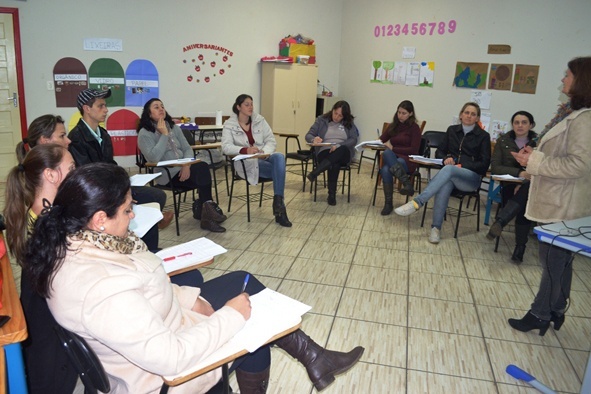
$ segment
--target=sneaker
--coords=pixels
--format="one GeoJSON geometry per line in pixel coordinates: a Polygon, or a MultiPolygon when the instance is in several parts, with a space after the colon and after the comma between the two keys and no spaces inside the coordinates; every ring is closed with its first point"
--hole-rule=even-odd
{"type": "Polygon", "coordinates": [[[403,205],[395,209],[395,213],[401,216],[408,216],[416,212],[418,209],[415,204],[416,204],[414,200],[410,200],[410,201],[403,205]]]}
{"type": "Polygon", "coordinates": [[[438,244],[440,242],[441,238],[440,231],[438,228],[432,226],[431,231],[429,238],[429,242],[434,244],[438,244]]]}

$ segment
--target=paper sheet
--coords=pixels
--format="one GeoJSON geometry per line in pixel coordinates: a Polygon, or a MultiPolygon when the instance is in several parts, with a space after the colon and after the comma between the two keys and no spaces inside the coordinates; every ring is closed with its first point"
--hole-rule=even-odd
{"type": "Polygon", "coordinates": [[[140,205],[134,205],[133,209],[135,216],[129,223],[129,229],[133,231],[137,236],[142,237],[155,225],[163,218],[162,212],[158,209],[146,206],[140,205]]]}
{"type": "Polygon", "coordinates": [[[199,263],[207,261],[220,254],[227,252],[225,248],[206,238],[202,237],[179,245],[164,249],[155,254],[163,260],[172,257],[176,258],[169,261],[163,261],[164,268],[167,273],[195,265],[199,263]],[[177,258],[176,257],[181,255],[185,255],[177,258]]]}
{"type": "Polygon", "coordinates": [[[432,164],[443,165],[443,159],[429,158],[424,157],[419,155],[409,155],[410,158],[415,161],[424,163],[428,164],[432,164]]]}
{"type": "Polygon", "coordinates": [[[501,180],[499,181],[505,180],[510,181],[525,180],[525,178],[521,177],[516,177],[508,174],[504,174],[502,175],[494,175],[491,177],[495,180],[501,180]]]}
{"type": "Polygon", "coordinates": [[[182,159],[170,160],[166,161],[162,161],[157,163],[157,166],[163,166],[176,164],[180,164],[189,162],[196,161],[196,159],[194,158],[184,158],[182,159]]]}
{"type": "Polygon", "coordinates": [[[162,175],[161,173],[155,173],[153,174],[137,174],[130,177],[131,186],[144,186],[149,183],[149,182],[162,175]]]}
{"type": "Polygon", "coordinates": [[[242,330],[216,351],[188,370],[174,376],[164,376],[168,381],[173,380],[177,377],[185,376],[247,349],[250,353],[259,348],[274,336],[297,325],[301,322],[301,316],[312,308],[311,307],[289,297],[269,289],[265,289],[259,293],[250,297],[251,307],[252,307],[251,316],[242,330]]]}
{"type": "Polygon", "coordinates": [[[380,147],[384,146],[384,145],[381,140],[377,139],[379,140],[365,141],[360,143],[355,146],[355,148],[357,151],[361,151],[364,147],[369,145],[371,146],[375,146],[380,147]]]}

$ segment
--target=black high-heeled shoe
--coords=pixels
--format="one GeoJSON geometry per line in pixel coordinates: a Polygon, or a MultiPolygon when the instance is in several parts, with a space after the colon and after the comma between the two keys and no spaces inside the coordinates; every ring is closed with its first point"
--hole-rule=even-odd
{"type": "Polygon", "coordinates": [[[550,325],[550,321],[540,319],[533,314],[529,311],[522,319],[509,319],[508,321],[511,326],[515,329],[524,332],[528,332],[535,329],[539,329],[539,335],[544,336],[550,325]]]}
{"type": "Polygon", "coordinates": [[[550,320],[553,324],[553,328],[555,331],[559,331],[565,320],[565,314],[559,315],[555,312],[551,312],[551,320],[550,320]]]}

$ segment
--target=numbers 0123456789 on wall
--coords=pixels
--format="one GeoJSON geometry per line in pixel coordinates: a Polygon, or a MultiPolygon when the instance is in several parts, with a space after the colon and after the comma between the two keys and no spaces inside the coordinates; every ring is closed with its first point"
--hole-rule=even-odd
{"type": "Polygon", "coordinates": [[[418,23],[411,23],[388,25],[376,25],[374,29],[374,37],[384,37],[406,35],[432,35],[436,34],[441,35],[448,33],[449,34],[454,33],[457,27],[457,23],[454,19],[447,22],[442,21],[438,22],[418,23]]]}

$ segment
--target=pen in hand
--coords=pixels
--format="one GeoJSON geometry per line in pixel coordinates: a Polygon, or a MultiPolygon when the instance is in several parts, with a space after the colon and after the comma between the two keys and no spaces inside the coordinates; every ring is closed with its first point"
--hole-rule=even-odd
{"type": "Polygon", "coordinates": [[[245,292],[250,276],[250,274],[247,274],[245,277],[241,292],[241,293],[245,292]]]}

